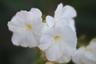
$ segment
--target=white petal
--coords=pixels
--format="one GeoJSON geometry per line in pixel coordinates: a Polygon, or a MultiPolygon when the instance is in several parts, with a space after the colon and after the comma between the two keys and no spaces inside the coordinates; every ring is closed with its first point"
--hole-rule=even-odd
{"type": "Polygon", "coordinates": [[[71,56],[70,56],[67,54],[65,54],[65,55],[61,57],[61,58],[56,61],[59,63],[67,63],[71,60],[71,56]]]}
{"type": "Polygon", "coordinates": [[[77,64],[82,64],[83,56],[85,56],[81,54],[83,54],[83,49],[80,48],[80,49],[76,51],[74,55],[72,57],[72,61],[77,64]]]}
{"type": "Polygon", "coordinates": [[[63,4],[61,2],[57,7],[56,11],[55,12],[55,16],[56,18],[61,17],[61,16],[63,12],[62,13],[63,9],[63,4]]]}
{"type": "Polygon", "coordinates": [[[32,26],[33,31],[38,32],[40,31],[42,24],[42,19],[40,14],[38,13],[37,15],[35,9],[34,11],[32,10],[31,12],[25,11],[21,11],[17,13],[16,14],[11,20],[12,21],[8,22],[9,31],[10,30],[13,32],[21,32],[22,34],[23,30],[25,33],[26,30],[26,26],[25,28],[26,24],[31,24],[32,26]],[[37,25],[38,25],[38,26],[37,27],[37,25]]]}
{"type": "Polygon", "coordinates": [[[35,19],[32,25],[33,29],[31,30],[33,31],[35,35],[39,35],[40,37],[41,33],[41,32],[43,25],[41,20],[43,19],[39,18],[36,18],[38,19],[35,19]]]}
{"type": "Polygon", "coordinates": [[[42,19],[42,13],[39,9],[35,8],[32,8],[29,13],[30,13],[29,17],[30,16],[31,19],[32,17],[31,23],[32,21],[33,26],[32,24],[33,28],[34,33],[40,35],[41,34],[41,30],[43,26],[42,19]]]}
{"type": "Polygon", "coordinates": [[[68,5],[67,5],[63,7],[63,5],[64,4],[60,3],[57,8],[55,12],[55,17],[58,18],[62,17],[65,18],[73,18],[77,16],[77,14],[75,10],[72,6],[68,5]]]}
{"type": "Polygon", "coordinates": [[[95,38],[93,39],[92,39],[90,43],[90,44],[86,47],[91,48],[95,50],[96,50],[96,38],[95,38]]]}
{"type": "Polygon", "coordinates": [[[62,26],[67,25],[71,27],[74,32],[76,32],[75,25],[75,23],[74,19],[71,19],[61,18],[55,21],[57,26],[61,26],[64,27],[62,26]]]}
{"type": "Polygon", "coordinates": [[[53,45],[47,50],[46,51],[45,53],[48,60],[51,61],[55,61],[62,56],[62,51],[60,49],[59,45],[55,44],[53,45]]]}
{"type": "Polygon", "coordinates": [[[96,54],[93,53],[87,50],[87,49],[83,47],[78,50],[76,52],[73,56],[72,59],[74,62],[74,63],[79,64],[96,64],[96,54]]]}
{"type": "Polygon", "coordinates": [[[27,22],[27,18],[28,12],[26,11],[19,11],[21,12],[17,12],[15,16],[12,18],[10,22],[8,22],[8,26],[10,31],[16,32],[20,32],[25,31],[24,26],[25,22],[27,22]]]}
{"type": "Polygon", "coordinates": [[[62,26],[56,29],[59,31],[63,38],[63,41],[64,43],[69,45],[70,47],[75,48],[76,48],[77,43],[77,39],[76,32],[73,31],[70,27],[66,25],[67,26],[62,26]]]}
{"type": "Polygon", "coordinates": [[[39,48],[44,51],[47,49],[53,44],[52,39],[51,32],[52,34],[51,28],[46,24],[48,23],[44,23],[43,25],[42,32],[41,30],[42,34],[41,32],[40,43],[39,48]]]}
{"type": "Polygon", "coordinates": [[[57,61],[60,63],[68,63],[71,59],[74,52],[72,47],[71,49],[68,45],[65,45],[61,44],[61,46],[60,46],[63,52],[62,58],[61,56],[57,61]]]}
{"type": "Polygon", "coordinates": [[[71,30],[76,31],[75,27],[75,23],[74,19],[69,19],[69,26],[73,29],[71,30]]]}
{"type": "Polygon", "coordinates": [[[42,16],[42,12],[37,8],[33,8],[29,11],[36,15],[41,16],[42,16]]]}
{"type": "Polygon", "coordinates": [[[67,5],[65,6],[64,6],[63,11],[62,15],[63,13],[62,17],[67,18],[73,18],[77,16],[77,14],[75,10],[72,6],[67,5]]]}
{"type": "Polygon", "coordinates": [[[52,27],[54,25],[54,21],[53,17],[49,16],[46,16],[46,22],[49,27],[52,27]]]}
{"type": "Polygon", "coordinates": [[[23,26],[15,23],[16,22],[8,22],[8,27],[10,31],[15,32],[22,32],[26,31],[24,27],[23,29],[23,26]]]}
{"type": "Polygon", "coordinates": [[[28,47],[34,47],[38,46],[38,43],[33,34],[27,33],[22,32],[24,33],[20,34],[22,33],[13,33],[12,39],[12,43],[17,46],[28,47]]]}
{"type": "Polygon", "coordinates": [[[43,51],[44,51],[49,48],[52,44],[52,41],[50,36],[46,35],[42,36],[40,39],[40,43],[39,48],[43,51]]]}
{"type": "Polygon", "coordinates": [[[46,24],[48,23],[43,23],[43,26],[41,32],[42,34],[47,32],[49,29],[48,25],[46,24]]]}
{"type": "Polygon", "coordinates": [[[72,29],[72,30],[76,32],[75,26],[75,22],[74,19],[68,19],[66,23],[68,23],[68,24],[72,29]]]}

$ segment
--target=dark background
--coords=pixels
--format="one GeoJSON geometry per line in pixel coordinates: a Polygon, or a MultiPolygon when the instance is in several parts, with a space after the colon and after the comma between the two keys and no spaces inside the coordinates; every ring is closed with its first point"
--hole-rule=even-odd
{"type": "MultiPolygon", "coordinates": [[[[77,35],[79,39],[78,38],[78,42],[82,42],[83,45],[86,41],[88,45],[88,43],[92,38],[96,36],[96,0],[0,0],[0,64],[38,64],[34,62],[37,60],[39,54],[33,49],[26,48],[20,47],[18,47],[14,46],[11,42],[11,38],[12,34],[8,29],[7,25],[8,21],[12,18],[12,16],[16,14],[16,12],[20,11],[21,10],[29,10],[33,7],[41,9],[41,10],[43,13],[45,17],[47,14],[53,15],[54,13],[54,11],[59,3],[62,2],[65,6],[66,4],[68,5],[72,5],[77,11],[78,15],[76,19],[76,25],[77,35]]],[[[44,64],[42,63],[37,63],[40,64],[44,64]]]]}

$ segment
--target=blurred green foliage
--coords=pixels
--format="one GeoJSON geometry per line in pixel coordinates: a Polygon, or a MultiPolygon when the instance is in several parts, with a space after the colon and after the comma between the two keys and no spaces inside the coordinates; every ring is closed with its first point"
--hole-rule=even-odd
{"type": "MultiPolygon", "coordinates": [[[[5,63],[10,64],[34,64],[34,62],[40,55],[33,49],[18,47],[12,45],[11,40],[12,33],[8,30],[7,23],[12,17],[13,15],[14,17],[15,13],[21,10],[29,10],[33,7],[41,9],[41,10],[45,16],[48,14],[53,15],[54,13],[54,11],[59,3],[61,2],[65,5],[72,5],[77,11],[78,15],[76,19],[76,27],[78,38],[80,37],[81,39],[78,39],[79,43],[85,43],[83,44],[87,43],[88,45],[88,43],[91,39],[92,38],[96,36],[96,0],[0,0],[0,64],[7,64],[5,63]],[[82,39],[81,37],[83,35],[87,36],[86,37],[82,39]]],[[[38,63],[39,61],[35,64],[44,64],[42,63],[38,63]]]]}

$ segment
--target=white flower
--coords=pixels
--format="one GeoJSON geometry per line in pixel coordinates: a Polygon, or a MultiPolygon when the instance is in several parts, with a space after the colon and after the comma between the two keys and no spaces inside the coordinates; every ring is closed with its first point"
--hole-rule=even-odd
{"type": "Polygon", "coordinates": [[[12,18],[10,22],[8,22],[8,24],[9,30],[13,32],[12,42],[13,44],[18,46],[19,45],[25,47],[34,47],[38,46],[39,42],[38,43],[40,35],[42,26],[42,17],[41,19],[42,14],[40,10],[35,8],[33,8],[29,11],[27,11],[23,10],[19,12],[17,12],[15,16],[12,18]]]}
{"type": "Polygon", "coordinates": [[[46,25],[45,23],[44,27],[42,31],[42,34],[39,47],[45,54],[46,58],[50,61],[52,61],[60,63],[66,63],[70,61],[71,59],[72,54],[73,54],[76,49],[77,40],[74,24],[74,19],[73,19],[76,15],[76,10],[75,12],[74,8],[68,5],[64,7],[63,6],[62,4],[59,4],[55,12],[55,14],[54,18],[51,16],[47,16],[46,19],[46,25]]]}
{"type": "Polygon", "coordinates": [[[87,47],[82,47],[77,50],[73,56],[73,58],[72,59],[75,64],[96,64],[96,39],[93,39],[87,47]]]}

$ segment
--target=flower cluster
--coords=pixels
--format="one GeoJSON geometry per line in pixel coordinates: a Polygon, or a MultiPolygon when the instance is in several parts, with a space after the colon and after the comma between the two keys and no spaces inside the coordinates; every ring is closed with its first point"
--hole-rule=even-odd
{"type": "Polygon", "coordinates": [[[49,15],[44,19],[42,19],[42,13],[39,9],[35,8],[33,8],[29,11],[23,10],[19,12],[16,13],[16,14],[8,23],[9,30],[13,32],[12,41],[13,44],[17,46],[28,47],[32,48],[37,47],[43,52],[41,53],[44,53],[47,60],[52,62],[53,63],[67,63],[72,59],[74,63],[79,64],[95,64],[96,62],[96,51],[95,52],[94,48],[96,49],[96,42],[95,44],[93,39],[91,44],[87,47],[82,47],[77,50],[76,48],[77,44],[77,39],[75,27],[74,19],[77,15],[76,11],[75,10],[72,6],[66,5],[64,7],[62,3],[60,3],[57,7],[57,8],[54,13],[54,17],[49,15]],[[42,21],[46,21],[45,23],[42,21]]]}

